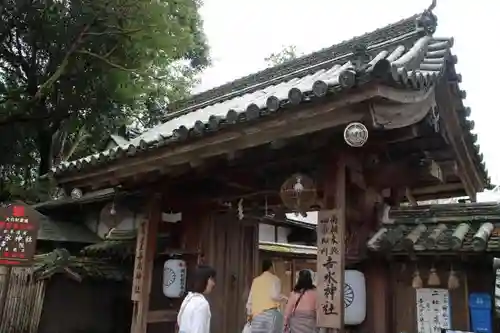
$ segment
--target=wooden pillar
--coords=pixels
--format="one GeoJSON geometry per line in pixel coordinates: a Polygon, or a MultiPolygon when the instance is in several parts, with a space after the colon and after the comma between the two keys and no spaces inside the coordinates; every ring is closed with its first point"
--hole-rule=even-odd
{"type": "Polygon", "coordinates": [[[136,253],[134,265],[133,287],[131,296],[133,303],[133,311],[132,318],[131,333],[147,333],[147,317],[149,310],[149,302],[151,289],[153,268],[155,253],[158,227],[161,217],[161,194],[154,194],[149,200],[147,214],[139,224],[137,238],[136,253]]]}
{"type": "Polygon", "coordinates": [[[367,265],[365,270],[366,282],[366,287],[369,292],[366,294],[367,307],[366,318],[362,325],[364,331],[376,333],[383,333],[390,332],[392,328],[391,324],[392,318],[392,296],[390,280],[391,282],[390,270],[388,264],[382,261],[370,261],[367,265]]]}
{"type": "Polygon", "coordinates": [[[317,308],[318,326],[330,333],[337,332],[342,333],[344,330],[344,288],[345,254],[346,198],[346,161],[344,156],[339,156],[329,171],[324,185],[325,205],[327,210],[319,212],[317,231],[318,251],[317,262],[318,288],[319,294],[317,308]],[[328,282],[325,276],[331,276],[335,283],[328,282]]]}

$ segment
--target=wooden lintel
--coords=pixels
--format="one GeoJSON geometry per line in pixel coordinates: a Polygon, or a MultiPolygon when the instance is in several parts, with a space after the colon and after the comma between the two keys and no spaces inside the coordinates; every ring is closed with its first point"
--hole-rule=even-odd
{"type": "Polygon", "coordinates": [[[82,184],[95,182],[100,178],[106,178],[111,173],[119,174],[121,178],[128,177],[136,173],[139,168],[144,172],[151,169],[156,169],[163,166],[187,163],[195,157],[203,159],[261,145],[275,140],[295,137],[354,121],[359,121],[365,117],[366,110],[351,107],[352,105],[377,96],[390,96],[391,99],[410,103],[425,99],[427,95],[419,92],[406,92],[402,94],[395,89],[378,86],[370,86],[366,89],[352,94],[347,94],[339,99],[295,112],[285,112],[281,115],[246,127],[233,130],[229,129],[195,142],[157,150],[156,152],[138,157],[132,157],[92,172],[82,172],[57,178],[60,184],[71,182],[82,184]]]}

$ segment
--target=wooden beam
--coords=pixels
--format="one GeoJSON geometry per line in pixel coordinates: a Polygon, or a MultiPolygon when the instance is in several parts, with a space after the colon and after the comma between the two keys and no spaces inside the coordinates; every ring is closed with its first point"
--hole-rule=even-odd
{"type": "Polygon", "coordinates": [[[80,186],[98,181],[97,177],[105,180],[111,173],[115,174],[120,178],[127,178],[139,173],[144,173],[165,166],[172,166],[187,163],[194,158],[203,159],[230,153],[235,150],[241,150],[261,145],[276,139],[303,135],[307,133],[317,131],[353,121],[359,121],[364,114],[353,112],[349,106],[339,109],[335,112],[325,113],[334,109],[324,108],[322,113],[311,111],[311,117],[307,118],[302,114],[304,118],[298,117],[296,113],[291,113],[291,117],[269,121],[259,126],[255,125],[238,131],[221,131],[221,134],[212,136],[207,139],[165,150],[160,153],[128,159],[90,173],[84,172],[58,179],[59,184],[71,182],[80,186]]]}
{"type": "Polygon", "coordinates": [[[448,184],[443,184],[432,186],[416,188],[411,189],[413,196],[417,196],[436,193],[441,192],[452,192],[457,191],[463,189],[463,185],[460,183],[446,183],[448,184]]]}
{"type": "Polygon", "coordinates": [[[141,221],[140,228],[137,239],[136,256],[134,264],[133,289],[132,288],[133,311],[132,318],[131,333],[147,333],[147,315],[149,311],[149,306],[151,287],[152,282],[153,264],[155,254],[158,226],[161,219],[161,204],[162,200],[160,194],[155,194],[151,196],[148,206],[147,216],[145,220],[141,221]]]}

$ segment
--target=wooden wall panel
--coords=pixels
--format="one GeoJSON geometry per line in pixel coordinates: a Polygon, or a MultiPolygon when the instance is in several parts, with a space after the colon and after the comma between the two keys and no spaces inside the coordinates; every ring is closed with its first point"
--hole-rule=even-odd
{"type": "Polygon", "coordinates": [[[36,281],[32,276],[32,268],[15,267],[9,270],[1,266],[2,270],[0,277],[0,290],[5,290],[6,295],[0,295],[5,302],[3,305],[3,313],[0,313],[0,332],[5,333],[23,332],[30,333],[38,332],[39,324],[42,312],[44,302],[44,298],[47,280],[36,281]]]}

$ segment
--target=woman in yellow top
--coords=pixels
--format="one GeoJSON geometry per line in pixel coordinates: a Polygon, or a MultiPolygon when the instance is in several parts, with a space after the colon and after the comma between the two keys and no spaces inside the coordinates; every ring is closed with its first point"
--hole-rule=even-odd
{"type": "Polygon", "coordinates": [[[283,316],[279,309],[281,303],[288,299],[281,294],[281,283],[279,278],[271,272],[273,267],[271,260],[264,260],[262,270],[264,272],[253,280],[246,307],[248,313],[251,317],[251,333],[282,333],[283,325],[283,316]]]}

